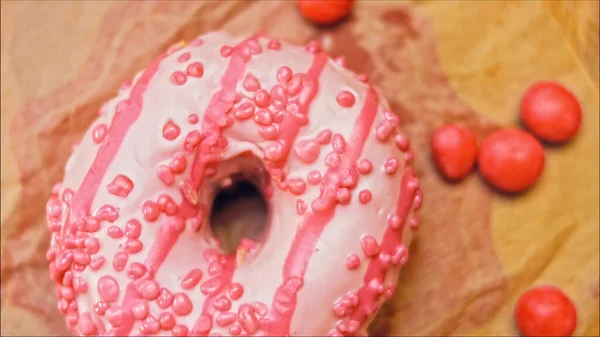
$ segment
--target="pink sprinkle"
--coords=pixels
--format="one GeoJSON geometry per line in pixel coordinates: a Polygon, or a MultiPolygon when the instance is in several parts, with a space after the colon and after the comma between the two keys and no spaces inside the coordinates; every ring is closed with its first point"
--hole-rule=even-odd
{"type": "Polygon", "coordinates": [[[306,188],[306,184],[302,178],[293,178],[288,181],[288,187],[291,193],[296,195],[300,195],[304,192],[306,188]]]}
{"type": "Polygon", "coordinates": [[[180,85],[178,86],[185,84],[187,81],[187,75],[184,73],[180,71],[176,71],[172,73],[171,78],[171,82],[176,85],[180,85]]]}
{"type": "Polygon", "coordinates": [[[185,52],[181,54],[177,59],[178,62],[183,63],[189,60],[191,55],[190,52],[185,52]]]}
{"type": "Polygon", "coordinates": [[[321,47],[319,42],[315,40],[311,40],[305,47],[305,50],[313,54],[316,54],[320,52],[321,51],[321,47]]]}
{"type": "Polygon", "coordinates": [[[394,137],[394,140],[395,144],[399,150],[403,151],[407,151],[409,149],[410,143],[409,138],[407,134],[402,132],[398,132],[394,137]]]}
{"type": "Polygon", "coordinates": [[[161,287],[159,296],[157,300],[157,303],[160,308],[165,309],[169,307],[173,302],[173,296],[171,292],[167,289],[166,288],[162,288],[161,287]]]}
{"type": "Polygon", "coordinates": [[[190,42],[190,46],[199,46],[203,45],[204,42],[201,37],[198,37],[196,38],[190,42]]]}
{"type": "Polygon", "coordinates": [[[321,174],[319,171],[315,170],[311,171],[310,171],[307,178],[307,182],[312,185],[316,185],[320,183],[321,181],[321,174]]]}
{"type": "Polygon", "coordinates": [[[408,258],[408,251],[406,247],[402,244],[400,244],[395,251],[395,252],[391,259],[392,264],[397,265],[403,265],[407,262],[408,258]]]}
{"type": "Polygon", "coordinates": [[[92,132],[92,137],[95,143],[98,144],[102,142],[105,138],[108,130],[107,125],[103,123],[102,123],[95,126],[92,132]]]}
{"type": "Polygon", "coordinates": [[[268,160],[277,161],[283,159],[284,155],[283,144],[282,146],[281,142],[277,141],[267,145],[265,148],[265,156],[268,160]]]}
{"type": "Polygon", "coordinates": [[[83,335],[92,335],[96,333],[97,329],[97,328],[93,320],[90,312],[84,312],[86,313],[82,313],[79,317],[78,328],[79,332],[83,335]]]}
{"type": "Polygon", "coordinates": [[[108,309],[105,316],[110,323],[115,327],[121,327],[123,324],[124,318],[124,314],[122,309],[118,308],[114,307],[116,308],[108,308],[108,309]]]}
{"type": "Polygon", "coordinates": [[[277,125],[271,125],[263,126],[259,127],[259,134],[266,140],[276,140],[279,136],[279,129],[277,125]]]}
{"type": "Polygon", "coordinates": [[[257,106],[261,108],[265,108],[269,106],[270,104],[270,96],[268,92],[263,89],[260,89],[256,91],[256,95],[255,96],[254,101],[257,106]]]}
{"type": "Polygon", "coordinates": [[[133,182],[125,175],[119,174],[113,180],[107,187],[108,191],[112,194],[117,196],[124,197],[124,198],[128,196],[132,190],[134,186],[133,182]]]}
{"type": "Polygon", "coordinates": [[[360,264],[360,259],[356,254],[352,253],[347,257],[346,262],[346,267],[351,270],[354,270],[358,268],[360,264]]]}
{"type": "Polygon", "coordinates": [[[388,215],[388,226],[393,229],[398,229],[402,223],[403,221],[399,215],[396,211],[394,211],[388,215]]]}
{"type": "Polygon", "coordinates": [[[180,324],[176,324],[172,329],[171,331],[173,336],[178,337],[183,337],[188,335],[188,329],[186,325],[180,324]]]}
{"type": "Polygon", "coordinates": [[[258,41],[253,39],[253,40],[246,41],[245,45],[243,46],[249,50],[250,54],[255,55],[260,54],[262,51],[262,49],[258,41]]]}
{"type": "Polygon", "coordinates": [[[399,164],[397,159],[392,157],[387,159],[384,165],[384,171],[388,174],[390,175],[395,173],[397,171],[398,167],[399,164]]]}
{"type": "Polygon", "coordinates": [[[358,180],[358,175],[355,170],[350,170],[347,174],[347,175],[342,178],[341,184],[340,186],[352,189],[357,186],[358,180]]]}
{"type": "Polygon", "coordinates": [[[408,151],[404,153],[404,160],[407,162],[411,162],[415,157],[415,155],[413,151],[409,150],[408,151]]]}
{"type": "Polygon", "coordinates": [[[160,327],[164,330],[169,330],[173,328],[175,326],[176,322],[174,315],[169,312],[162,312],[159,316],[159,321],[160,327]]]}
{"type": "Polygon", "coordinates": [[[120,291],[118,282],[112,276],[108,275],[104,275],[99,279],[98,284],[98,292],[102,300],[108,302],[112,302],[117,300],[119,296],[120,291]]]}
{"type": "Polygon", "coordinates": [[[86,251],[90,254],[97,254],[100,248],[100,242],[97,238],[93,237],[87,237],[84,241],[84,245],[86,249],[86,251]]]}
{"type": "Polygon", "coordinates": [[[81,265],[88,265],[90,262],[90,255],[83,251],[79,250],[75,250],[73,257],[74,262],[81,265]]]}
{"type": "Polygon", "coordinates": [[[328,154],[327,154],[325,158],[325,163],[328,167],[333,168],[337,167],[340,163],[341,158],[340,158],[339,154],[335,153],[336,152],[332,152],[328,154]]]}
{"type": "Polygon", "coordinates": [[[230,57],[233,52],[233,48],[229,46],[225,45],[226,46],[221,47],[220,52],[223,57],[230,57]]]}
{"type": "Polygon", "coordinates": [[[351,194],[349,189],[345,188],[339,188],[336,194],[336,197],[339,202],[344,205],[345,205],[349,203],[351,199],[351,194]]]}
{"type": "Polygon", "coordinates": [[[70,202],[74,194],[74,192],[72,189],[68,189],[68,188],[64,190],[62,194],[62,200],[68,205],[70,205],[70,202]]]}
{"type": "Polygon", "coordinates": [[[250,102],[246,102],[244,103],[243,103],[237,107],[234,113],[234,116],[239,120],[245,120],[251,118],[254,114],[255,110],[255,106],[251,103],[250,102]]]}
{"type": "Polygon", "coordinates": [[[105,258],[102,256],[98,256],[100,257],[97,257],[92,260],[91,261],[89,265],[91,270],[96,271],[101,268],[104,264],[105,262],[105,258]]]}
{"type": "Polygon", "coordinates": [[[390,122],[386,121],[382,121],[377,125],[376,130],[376,139],[382,142],[388,139],[390,135],[391,135],[395,128],[390,122]]]}
{"type": "Polygon", "coordinates": [[[161,212],[165,212],[168,215],[173,215],[175,214],[177,210],[177,206],[171,197],[167,194],[160,194],[157,199],[157,203],[158,207],[161,212]]]}
{"type": "Polygon", "coordinates": [[[170,170],[174,173],[178,173],[176,174],[182,173],[185,171],[187,164],[187,158],[185,154],[181,152],[177,152],[174,156],[172,160],[169,165],[170,170]]]}
{"type": "Polygon", "coordinates": [[[144,218],[148,221],[154,221],[158,218],[159,214],[159,210],[158,205],[154,202],[150,200],[146,201],[142,204],[142,211],[144,218]]]}
{"type": "Polygon", "coordinates": [[[224,295],[222,295],[214,301],[214,304],[213,304],[216,309],[223,312],[231,309],[231,301],[224,295]]]}
{"type": "Polygon", "coordinates": [[[115,226],[110,226],[107,230],[107,232],[110,237],[114,239],[117,239],[123,237],[123,232],[119,227],[115,226]]]}
{"type": "Polygon", "coordinates": [[[291,79],[286,83],[286,90],[288,94],[294,96],[298,94],[301,90],[303,86],[304,82],[304,75],[300,73],[298,73],[293,75],[291,79]]]}
{"type": "Polygon", "coordinates": [[[279,40],[275,39],[272,39],[268,42],[267,47],[268,49],[275,50],[280,50],[281,46],[281,44],[279,40]]]}
{"type": "Polygon", "coordinates": [[[379,295],[383,294],[384,290],[384,287],[382,283],[379,279],[375,278],[368,282],[368,288],[374,292],[375,294],[379,295]]]}
{"type": "Polygon", "coordinates": [[[237,314],[236,314],[232,312],[223,312],[218,315],[216,319],[216,322],[219,326],[224,327],[229,325],[235,322],[237,318],[237,314]]]}
{"type": "Polygon", "coordinates": [[[170,169],[170,168],[165,165],[159,165],[157,169],[157,174],[159,178],[165,185],[170,186],[174,184],[175,179],[173,173],[170,169]]]}
{"type": "Polygon", "coordinates": [[[125,269],[128,259],[128,254],[124,252],[117,252],[114,256],[112,264],[115,271],[119,272],[125,269]]]}
{"type": "Polygon", "coordinates": [[[358,171],[362,174],[367,174],[371,172],[372,170],[372,163],[367,159],[360,159],[357,166],[358,171]]]}
{"type": "Polygon", "coordinates": [[[192,152],[194,149],[202,140],[203,139],[202,134],[196,130],[192,130],[187,136],[184,142],[184,149],[188,152],[192,152]]]}
{"type": "Polygon", "coordinates": [[[343,154],[345,152],[346,148],[346,143],[342,135],[336,133],[333,137],[332,142],[333,148],[335,152],[339,154],[343,154]]]}
{"type": "Polygon", "coordinates": [[[200,78],[203,76],[204,72],[203,64],[199,62],[193,62],[187,66],[186,71],[187,75],[191,77],[200,78]]]}
{"type": "Polygon", "coordinates": [[[196,114],[190,114],[188,117],[188,122],[193,125],[198,123],[199,119],[198,115],[196,114]]]}
{"type": "Polygon", "coordinates": [[[130,254],[134,254],[140,252],[143,248],[143,244],[140,240],[136,239],[128,239],[125,244],[125,248],[124,249],[126,253],[130,254]]]}
{"type": "Polygon", "coordinates": [[[370,191],[365,189],[366,190],[361,190],[359,193],[359,199],[360,203],[365,204],[366,204],[371,201],[372,197],[372,195],[370,191]]]}
{"type": "Polygon", "coordinates": [[[254,92],[260,89],[260,84],[257,78],[250,74],[248,74],[245,79],[244,78],[243,85],[244,89],[250,92],[254,92]]]}
{"type": "Polygon", "coordinates": [[[160,329],[160,325],[158,321],[151,315],[149,315],[144,321],[144,322],[141,327],[142,332],[152,334],[158,332],[160,329]]]}
{"type": "Polygon", "coordinates": [[[374,257],[378,255],[380,251],[379,245],[377,243],[374,237],[370,236],[364,236],[361,240],[361,246],[363,250],[363,251],[367,257],[374,257]]]}
{"type": "Polygon", "coordinates": [[[89,221],[107,221],[110,223],[112,223],[118,219],[119,217],[118,209],[116,207],[107,204],[102,206],[96,211],[95,218],[88,218],[89,221]]]}
{"type": "Polygon", "coordinates": [[[319,132],[317,136],[317,140],[319,144],[324,145],[328,144],[331,141],[332,137],[332,132],[329,130],[324,130],[320,132],[319,132]]]}
{"type": "Polygon", "coordinates": [[[421,208],[423,200],[423,194],[421,190],[417,190],[415,194],[415,196],[413,200],[413,208],[414,210],[418,210],[421,208]]]}
{"type": "Polygon", "coordinates": [[[229,328],[229,333],[233,336],[237,336],[241,334],[242,330],[241,326],[237,324],[232,324],[229,328]]]}
{"type": "Polygon", "coordinates": [[[176,139],[180,134],[180,127],[174,123],[170,118],[166,123],[163,128],[163,137],[166,139],[171,141],[176,139]]]}
{"type": "Polygon", "coordinates": [[[76,292],[81,293],[87,293],[88,289],[88,285],[87,283],[82,277],[78,276],[74,278],[73,283],[73,288],[76,292]]]}
{"type": "Polygon", "coordinates": [[[267,109],[260,109],[254,116],[254,120],[257,124],[265,126],[270,125],[273,121],[271,112],[267,109]]]}
{"type": "Polygon", "coordinates": [[[137,320],[141,320],[148,316],[149,309],[148,302],[140,299],[133,305],[132,310],[133,315],[137,320]]]}
{"type": "Polygon", "coordinates": [[[391,258],[391,257],[388,253],[382,252],[380,252],[379,257],[380,262],[385,266],[388,266],[390,262],[391,258]]]}
{"type": "Polygon", "coordinates": [[[299,159],[306,163],[312,163],[317,160],[320,152],[320,146],[316,141],[312,140],[300,139],[302,140],[297,141],[294,147],[295,152],[299,159]]]}
{"type": "Polygon", "coordinates": [[[208,274],[211,276],[213,276],[221,274],[223,270],[223,266],[222,266],[220,261],[214,261],[209,265],[208,274]]]}
{"type": "Polygon", "coordinates": [[[276,84],[276,85],[272,87],[270,91],[271,103],[272,104],[274,108],[279,110],[284,109],[287,104],[288,98],[285,89],[282,85],[278,84],[276,84]]]}
{"type": "Polygon", "coordinates": [[[176,293],[174,296],[173,303],[172,308],[173,306],[173,311],[176,315],[181,316],[185,316],[192,312],[193,306],[188,296],[184,293],[176,293]]]}
{"type": "Polygon", "coordinates": [[[351,107],[354,105],[355,101],[355,97],[351,92],[347,91],[341,91],[336,97],[336,99],[337,103],[344,107],[351,107]]]}
{"type": "Polygon", "coordinates": [[[292,77],[292,71],[289,67],[285,66],[283,66],[278,69],[276,76],[277,81],[281,84],[286,84],[292,77]]]}
{"type": "Polygon", "coordinates": [[[190,289],[196,286],[201,280],[203,275],[201,270],[197,268],[194,269],[193,269],[181,280],[181,284],[182,288],[186,289],[190,289]]]}
{"type": "Polygon", "coordinates": [[[49,218],[59,219],[62,213],[62,206],[59,200],[58,199],[53,197],[49,199],[46,205],[46,211],[49,218]]]}
{"type": "Polygon", "coordinates": [[[395,128],[399,126],[399,119],[397,115],[390,111],[386,110],[384,110],[383,113],[385,119],[395,128]]]}
{"type": "Polygon", "coordinates": [[[134,219],[133,219],[126,221],[126,226],[125,235],[129,238],[133,239],[137,239],[140,236],[141,232],[141,224],[138,220],[134,219]]]}
{"type": "Polygon", "coordinates": [[[302,199],[298,199],[296,205],[297,214],[300,215],[304,214],[305,213],[307,209],[307,205],[306,204],[302,199]]]}
{"type": "Polygon", "coordinates": [[[420,224],[419,219],[415,217],[411,217],[409,221],[409,226],[410,224],[411,229],[415,230],[416,228],[417,230],[420,224]]]}
{"type": "Polygon", "coordinates": [[[130,278],[134,279],[138,279],[145,275],[147,271],[147,267],[145,266],[141,263],[137,262],[133,262],[129,267],[127,273],[130,278]]]}
{"type": "Polygon", "coordinates": [[[145,280],[141,287],[141,293],[143,298],[147,300],[155,300],[159,297],[160,289],[160,288],[158,284],[155,280],[149,279],[145,280]]]}
{"type": "Polygon", "coordinates": [[[232,300],[238,300],[243,295],[244,289],[242,285],[238,283],[232,283],[229,290],[229,294],[232,300]]]}

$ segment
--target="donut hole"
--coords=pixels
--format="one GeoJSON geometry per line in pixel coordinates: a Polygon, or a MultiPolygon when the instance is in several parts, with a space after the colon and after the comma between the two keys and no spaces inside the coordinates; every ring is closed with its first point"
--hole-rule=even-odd
{"type": "Polygon", "coordinates": [[[258,186],[252,181],[247,179],[231,177],[231,181],[226,187],[222,187],[216,194],[212,205],[210,217],[210,225],[213,236],[219,241],[221,248],[226,254],[233,254],[239,246],[242,239],[246,238],[259,243],[263,241],[267,233],[269,209],[268,204],[263,194],[258,186]]]}

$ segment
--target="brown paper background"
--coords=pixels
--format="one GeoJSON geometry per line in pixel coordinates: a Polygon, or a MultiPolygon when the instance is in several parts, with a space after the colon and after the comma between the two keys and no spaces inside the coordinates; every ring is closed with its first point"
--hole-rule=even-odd
{"type": "Polygon", "coordinates": [[[518,295],[533,284],[552,283],[561,286],[575,301],[579,316],[577,335],[599,335],[598,92],[598,1],[423,1],[416,3],[384,1],[359,1],[351,18],[339,26],[321,30],[301,20],[292,1],[154,2],[129,1],[49,2],[2,2],[1,67],[2,82],[1,133],[2,202],[1,217],[2,335],[66,335],[63,317],[58,313],[44,255],[49,238],[44,221],[44,207],[52,185],[59,180],[71,147],[90,124],[102,103],[116,93],[119,85],[171,44],[211,30],[224,29],[233,33],[250,33],[258,29],[296,44],[319,38],[332,56],[347,55],[350,68],[367,74],[384,91],[410,134],[417,155],[416,166],[426,198],[421,214],[422,226],[394,298],[382,311],[371,328],[372,333],[390,335],[516,335],[511,311],[518,295]],[[489,189],[476,173],[457,185],[440,180],[431,163],[428,140],[433,129],[451,120],[473,128],[480,138],[500,126],[518,126],[517,108],[521,93],[533,80],[556,79],[577,93],[585,113],[580,135],[566,146],[547,148],[547,164],[542,178],[531,191],[509,198],[489,189]]]}

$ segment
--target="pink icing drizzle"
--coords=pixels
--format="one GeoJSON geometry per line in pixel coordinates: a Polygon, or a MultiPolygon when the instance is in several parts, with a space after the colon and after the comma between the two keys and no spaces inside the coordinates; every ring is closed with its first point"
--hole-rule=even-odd
{"type": "MultiPolygon", "coordinates": [[[[325,209],[321,212],[310,211],[303,216],[290,250],[287,255],[283,269],[284,284],[279,287],[278,291],[283,289],[290,280],[302,279],[311,259],[316,244],[325,227],[333,218],[335,211],[335,203],[334,206],[325,209]]],[[[363,106],[349,137],[349,142],[347,146],[347,151],[343,158],[341,168],[329,168],[323,177],[325,185],[337,185],[339,173],[350,170],[360,155],[365,144],[377,111],[378,97],[371,87],[368,92],[363,106]]],[[[267,330],[269,335],[274,336],[288,335],[290,326],[296,303],[296,294],[294,294],[290,309],[281,314],[276,308],[277,296],[273,300],[271,307],[271,314],[273,318],[267,330]]],[[[325,188],[321,194],[320,198],[332,198],[327,193],[329,189],[325,188]]]]}

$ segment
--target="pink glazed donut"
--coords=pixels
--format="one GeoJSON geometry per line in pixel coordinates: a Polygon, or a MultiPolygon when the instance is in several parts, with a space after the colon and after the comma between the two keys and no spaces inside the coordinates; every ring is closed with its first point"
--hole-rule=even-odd
{"type": "Polygon", "coordinates": [[[259,34],[243,40],[221,33],[209,33],[188,44],[175,45],[122,87],[116,97],[105,104],[67,163],[64,181],[55,186],[47,206],[48,225],[53,237],[47,256],[60,310],[65,315],[67,326],[74,334],[114,336],[143,335],[222,335],[245,336],[323,335],[338,336],[367,335],[367,327],[384,301],[393,295],[400,268],[407,260],[409,242],[419,223],[414,214],[423,201],[419,183],[408,163],[414,158],[406,134],[398,131],[399,120],[379,93],[367,83],[366,76],[346,71],[344,58],[330,59],[315,41],[302,49],[259,34]],[[261,191],[269,208],[265,236],[260,240],[243,239],[235,252],[227,255],[214,237],[209,221],[215,195],[234,179],[247,179],[261,191]]]}

